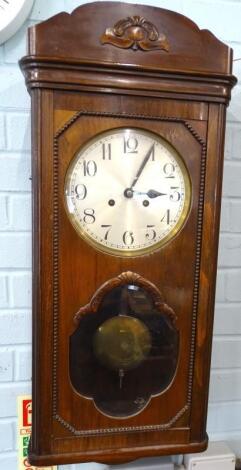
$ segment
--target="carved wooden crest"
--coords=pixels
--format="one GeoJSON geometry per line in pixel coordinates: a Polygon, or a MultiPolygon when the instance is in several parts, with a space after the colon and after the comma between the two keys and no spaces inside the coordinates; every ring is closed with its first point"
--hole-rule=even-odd
{"type": "Polygon", "coordinates": [[[163,50],[167,52],[169,51],[169,44],[164,34],[160,34],[154,24],[150,22],[143,17],[139,16],[132,16],[121,20],[116,23],[113,28],[107,28],[105,32],[101,37],[100,40],[102,44],[111,44],[117,47],[125,49],[131,48],[135,51],[139,49],[144,51],[148,51],[156,49],[163,50]]]}

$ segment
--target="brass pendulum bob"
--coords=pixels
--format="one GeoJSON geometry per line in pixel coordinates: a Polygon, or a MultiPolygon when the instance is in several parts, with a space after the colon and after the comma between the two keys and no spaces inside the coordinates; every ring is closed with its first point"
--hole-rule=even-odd
{"type": "Polygon", "coordinates": [[[140,320],[134,317],[125,315],[118,315],[106,320],[95,332],[93,340],[94,354],[101,364],[110,369],[118,371],[119,377],[119,382],[120,390],[122,387],[125,371],[135,368],[145,360],[149,353],[151,348],[151,335],[145,324],[140,320]]]}

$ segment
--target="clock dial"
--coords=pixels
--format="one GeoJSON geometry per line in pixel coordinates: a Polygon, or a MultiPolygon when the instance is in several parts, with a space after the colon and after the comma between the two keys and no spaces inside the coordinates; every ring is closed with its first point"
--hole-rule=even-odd
{"type": "Polygon", "coordinates": [[[65,184],[65,203],[68,215],[72,223],[79,234],[98,249],[116,255],[138,256],[156,249],[174,237],[183,224],[187,216],[190,205],[191,191],[190,181],[187,170],[182,159],[175,149],[164,139],[156,134],[145,130],[133,128],[121,128],[103,132],[92,139],[83,147],[78,152],[73,159],[67,172],[65,184]]]}

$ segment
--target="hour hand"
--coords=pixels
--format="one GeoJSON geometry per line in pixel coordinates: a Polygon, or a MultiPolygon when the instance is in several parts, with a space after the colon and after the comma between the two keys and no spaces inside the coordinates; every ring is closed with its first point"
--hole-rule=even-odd
{"type": "Polygon", "coordinates": [[[151,190],[147,190],[149,191],[146,193],[149,198],[154,198],[168,194],[166,193],[162,193],[153,189],[149,189],[151,190]]]}
{"type": "Polygon", "coordinates": [[[168,193],[162,193],[156,190],[152,189],[151,189],[146,192],[141,192],[137,191],[136,190],[137,194],[140,194],[147,195],[150,199],[165,195],[168,193]]]}

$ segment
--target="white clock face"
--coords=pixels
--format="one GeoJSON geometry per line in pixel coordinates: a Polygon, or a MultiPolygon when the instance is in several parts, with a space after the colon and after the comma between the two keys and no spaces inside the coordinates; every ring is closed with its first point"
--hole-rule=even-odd
{"type": "Polygon", "coordinates": [[[151,132],[135,128],[120,128],[104,132],[89,141],[74,157],[67,172],[65,184],[65,202],[68,215],[73,225],[79,234],[98,249],[118,256],[136,256],[153,251],[175,236],[182,226],[187,216],[190,205],[191,193],[190,181],[187,170],[181,158],[177,152],[166,140],[151,132]]]}

